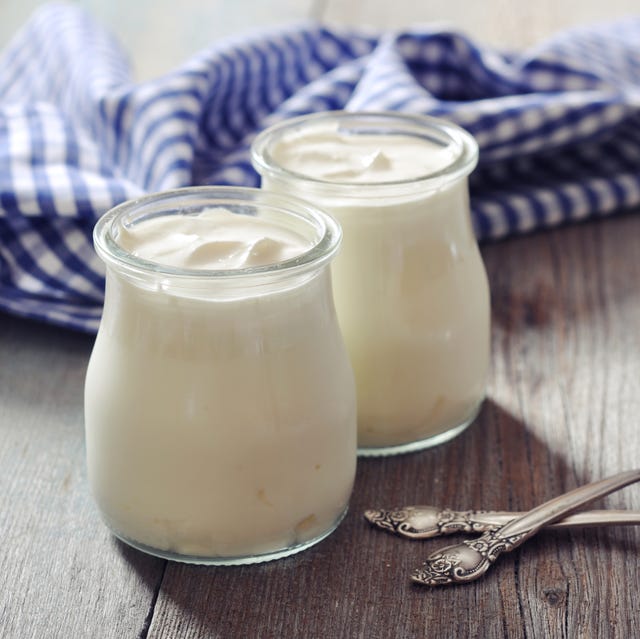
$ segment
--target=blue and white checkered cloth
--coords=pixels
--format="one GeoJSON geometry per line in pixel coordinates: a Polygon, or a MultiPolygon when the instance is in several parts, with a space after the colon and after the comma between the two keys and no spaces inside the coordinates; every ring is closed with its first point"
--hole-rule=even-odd
{"type": "Polygon", "coordinates": [[[134,85],[120,46],[76,6],[53,4],[40,9],[2,53],[0,65],[0,309],[86,331],[95,331],[101,314],[104,270],[91,245],[91,231],[98,217],[115,204],[144,193],[197,184],[258,185],[258,179],[249,162],[249,145],[255,134],[270,124],[295,115],[326,110],[396,110],[442,116],[462,125],[476,137],[481,148],[480,165],[471,178],[473,222],[479,239],[497,238],[637,206],[640,202],[640,19],[570,31],[522,54],[507,54],[478,45],[460,32],[423,28],[391,34],[329,29],[312,23],[221,42],[159,79],[134,85]]]}

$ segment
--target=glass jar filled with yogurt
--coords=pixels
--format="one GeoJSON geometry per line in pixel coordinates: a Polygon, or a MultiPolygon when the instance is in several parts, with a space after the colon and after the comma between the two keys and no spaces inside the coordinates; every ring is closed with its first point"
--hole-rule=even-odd
{"type": "Polygon", "coordinates": [[[278,558],[305,549],[332,532],[344,515],[353,485],[356,461],[356,407],[353,375],[335,315],[329,266],[340,244],[341,230],[332,218],[302,201],[253,189],[206,187],[159,193],[115,207],[98,222],[94,234],[96,250],[107,266],[104,312],[86,376],[85,411],[88,472],[92,491],[107,525],[126,543],[155,555],[193,563],[238,564],[278,558]]]}
{"type": "Polygon", "coordinates": [[[489,358],[490,306],[487,277],[471,224],[467,177],[477,163],[478,148],[472,136],[457,126],[435,118],[390,113],[331,112],[295,118],[269,128],[255,139],[252,150],[253,165],[262,177],[263,189],[297,195],[336,216],[343,229],[343,248],[332,266],[334,295],[339,321],[354,369],[357,388],[359,453],[363,455],[391,454],[421,449],[447,441],[465,429],[474,419],[484,398],[489,358]]]}

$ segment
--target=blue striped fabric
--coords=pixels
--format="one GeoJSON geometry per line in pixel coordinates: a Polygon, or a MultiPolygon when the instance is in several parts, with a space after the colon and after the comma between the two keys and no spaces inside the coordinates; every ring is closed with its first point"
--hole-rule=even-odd
{"type": "Polygon", "coordinates": [[[506,236],[617,211],[640,204],[640,18],[567,32],[524,53],[503,53],[480,45],[459,32],[423,28],[388,34],[332,29],[310,23],[220,42],[159,79],[134,85],[123,52],[105,31],[74,5],[49,5],[40,9],[7,47],[0,58],[0,309],[90,332],[97,329],[103,298],[103,267],[92,249],[91,230],[98,217],[112,206],[140,194],[195,184],[258,185],[258,179],[249,162],[249,144],[258,131],[287,117],[325,110],[395,110],[441,116],[462,125],[476,137],[481,149],[480,164],[471,179],[473,221],[479,240],[506,236]]]}

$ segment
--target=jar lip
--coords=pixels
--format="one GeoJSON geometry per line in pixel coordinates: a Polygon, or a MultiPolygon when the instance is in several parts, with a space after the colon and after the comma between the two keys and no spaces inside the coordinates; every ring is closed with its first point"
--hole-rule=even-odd
{"type": "Polygon", "coordinates": [[[93,233],[94,246],[99,256],[107,263],[134,274],[170,276],[175,278],[202,280],[250,278],[280,274],[287,276],[299,274],[317,268],[332,258],[339,248],[342,237],[341,227],[333,217],[303,200],[293,196],[283,195],[252,187],[212,186],[186,187],[154,193],[124,202],[107,211],[96,223],[93,233]],[[310,226],[315,226],[317,238],[309,249],[289,259],[264,265],[239,268],[219,269],[197,269],[176,267],[138,257],[120,246],[115,235],[116,228],[128,216],[149,208],[151,212],[171,214],[196,208],[234,205],[251,206],[293,215],[310,226]]]}
{"type": "Polygon", "coordinates": [[[353,111],[337,110],[299,116],[284,120],[265,129],[254,140],[251,147],[251,155],[253,166],[262,176],[267,175],[304,182],[306,186],[317,187],[345,196],[353,194],[355,188],[358,197],[379,197],[383,190],[404,189],[409,186],[433,188],[466,176],[472,172],[478,161],[478,145],[473,136],[460,126],[440,118],[418,114],[389,111],[353,111]],[[276,162],[271,152],[275,142],[281,139],[285,134],[308,126],[312,127],[330,122],[361,123],[379,127],[381,131],[401,135],[415,135],[432,140],[435,135],[445,139],[455,150],[455,157],[443,168],[413,178],[373,182],[351,181],[334,181],[316,177],[286,168],[276,162]]]}

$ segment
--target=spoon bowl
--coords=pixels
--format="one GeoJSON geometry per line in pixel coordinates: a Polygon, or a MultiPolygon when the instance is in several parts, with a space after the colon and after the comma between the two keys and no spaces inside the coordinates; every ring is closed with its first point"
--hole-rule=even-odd
{"type": "Polygon", "coordinates": [[[490,530],[478,538],[445,547],[429,555],[423,565],[412,573],[411,577],[413,581],[424,585],[435,586],[472,581],[483,575],[495,561],[502,552],[507,552],[516,546],[523,534],[508,538],[500,537],[500,530],[490,530]]]}

